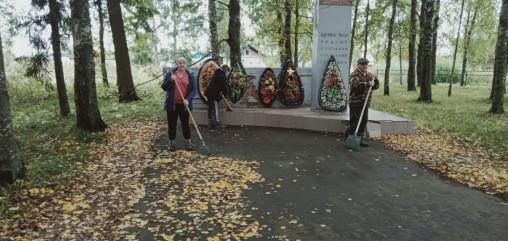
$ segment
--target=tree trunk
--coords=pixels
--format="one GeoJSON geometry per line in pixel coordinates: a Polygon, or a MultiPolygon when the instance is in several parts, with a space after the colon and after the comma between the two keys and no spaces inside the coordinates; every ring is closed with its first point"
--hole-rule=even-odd
{"type": "Polygon", "coordinates": [[[279,50],[280,64],[282,68],[285,62],[285,56],[284,39],[285,41],[284,35],[285,37],[284,31],[283,24],[281,24],[283,20],[282,17],[282,12],[279,10],[277,10],[277,22],[279,25],[278,31],[279,35],[279,43],[278,41],[279,50]]]}
{"type": "Polygon", "coordinates": [[[159,40],[157,36],[156,37],[157,29],[158,29],[156,25],[155,19],[156,18],[152,17],[152,29],[154,37],[152,38],[153,48],[154,63],[157,64],[159,64],[160,61],[158,53],[159,53],[158,46],[159,40]]]}
{"type": "Polygon", "coordinates": [[[219,57],[220,59],[219,53],[218,38],[217,27],[216,18],[217,20],[216,13],[216,6],[215,4],[216,0],[209,0],[208,3],[209,4],[208,9],[209,24],[210,34],[210,42],[212,54],[212,59],[216,61],[217,62],[219,62],[219,57]]]}
{"type": "Polygon", "coordinates": [[[170,0],[171,2],[171,10],[172,8],[171,15],[171,20],[173,24],[173,31],[171,35],[173,39],[173,46],[172,44],[173,51],[172,49],[173,55],[177,55],[177,37],[178,33],[177,22],[178,21],[176,13],[177,12],[176,9],[177,7],[175,6],[177,0],[170,0]]]}
{"type": "Polygon", "coordinates": [[[439,18],[440,4],[440,0],[436,0],[436,7],[434,20],[433,27],[433,36],[432,55],[432,84],[437,84],[436,79],[436,66],[437,46],[437,38],[438,34],[439,18]]]}
{"type": "Polygon", "coordinates": [[[120,0],[107,0],[107,4],[111,28],[112,30],[113,40],[115,51],[115,56],[117,75],[117,81],[119,97],[119,102],[128,102],[140,100],[136,93],[131,70],[129,54],[127,45],[125,32],[120,3],[120,0]]]}
{"type": "Polygon", "coordinates": [[[473,28],[474,30],[474,25],[476,20],[478,8],[479,5],[476,3],[477,5],[475,6],[473,16],[471,22],[469,22],[470,16],[470,11],[468,11],[467,21],[465,29],[465,39],[464,50],[462,67],[461,80],[461,86],[464,86],[465,84],[466,71],[468,55],[468,50],[472,33],[473,28]]]}
{"type": "Polygon", "coordinates": [[[363,57],[366,58],[367,58],[367,53],[368,35],[368,23],[370,8],[370,0],[368,0],[367,4],[366,15],[365,29],[364,44],[364,53],[363,57]]]}
{"type": "Polygon", "coordinates": [[[297,0],[295,2],[295,30],[294,35],[295,33],[294,42],[294,66],[297,67],[298,67],[298,53],[299,49],[298,48],[298,38],[299,32],[298,34],[299,28],[299,23],[300,25],[299,17],[300,19],[299,10],[299,1],[297,0]]]}
{"type": "Polygon", "coordinates": [[[104,12],[102,8],[103,4],[102,0],[97,0],[96,4],[97,4],[98,8],[99,22],[99,40],[100,50],[101,68],[102,80],[104,85],[108,87],[110,87],[109,86],[106,67],[106,60],[104,42],[104,12]]]}
{"type": "Polygon", "coordinates": [[[499,21],[498,30],[498,37],[496,46],[494,67],[493,80],[493,95],[492,104],[491,108],[489,112],[499,114],[504,112],[504,95],[506,91],[506,76],[507,72],[508,50],[508,0],[503,0],[501,10],[499,21]]]}
{"type": "Polygon", "coordinates": [[[399,64],[400,68],[399,71],[399,75],[400,85],[403,85],[402,77],[403,73],[402,68],[402,46],[403,45],[399,44],[399,64]]]}
{"type": "Polygon", "coordinates": [[[415,74],[415,67],[416,63],[415,54],[416,50],[415,47],[416,37],[417,29],[416,31],[417,13],[416,9],[417,5],[417,0],[411,0],[411,15],[410,30],[409,53],[408,79],[407,81],[408,83],[408,91],[416,91],[415,74]]]}
{"type": "Polygon", "coordinates": [[[1,34],[0,37],[0,139],[3,141],[0,141],[0,184],[11,183],[15,180],[23,177],[25,169],[23,162],[19,154],[16,140],[14,134],[12,120],[11,116],[10,101],[7,88],[7,83],[3,56],[2,41],[1,34]]]}
{"type": "Polygon", "coordinates": [[[351,36],[350,54],[349,59],[349,70],[351,69],[354,47],[354,41],[356,30],[357,21],[358,13],[358,8],[360,0],[354,0],[355,2],[354,14],[351,36]]]}
{"type": "Polygon", "coordinates": [[[230,47],[230,54],[231,52],[230,61],[231,67],[235,66],[237,63],[241,62],[240,36],[240,30],[241,26],[240,17],[240,4],[239,0],[231,0],[229,6],[229,14],[228,37],[228,43],[230,47]]]}
{"type": "Polygon", "coordinates": [[[434,12],[435,0],[425,0],[421,2],[424,6],[421,14],[424,14],[424,23],[422,49],[423,54],[422,71],[422,81],[420,91],[420,96],[417,101],[432,102],[431,81],[432,80],[431,76],[432,72],[431,69],[432,65],[431,61],[432,55],[432,41],[433,25],[432,21],[434,12]]]}
{"type": "Polygon", "coordinates": [[[391,54],[393,38],[393,27],[395,20],[396,12],[397,0],[392,0],[392,14],[389,25],[388,38],[388,42],[386,60],[385,76],[384,87],[384,94],[385,96],[389,96],[389,73],[391,66],[391,54]]]}
{"type": "Polygon", "coordinates": [[[285,0],[285,14],[284,29],[285,49],[285,55],[288,57],[286,58],[291,58],[292,55],[291,50],[291,24],[291,0],[285,0]]]}
{"type": "Polygon", "coordinates": [[[83,129],[91,131],[102,131],[107,127],[100,115],[96,92],[95,77],[95,71],[93,51],[93,44],[90,19],[89,14],[89,5],[88,0],[71,0],[70,2],[72,23],[73,41],[74,56],[75,60],[74,67],[75,68],[74,85],[76,111],[77,121],[77,126],[83,129]]]}
{"type": "Polygon", "coordinates": [[[423,32],[425,20],[425,16],[424,12],[425,2],[427,0],[422,0],[420,14],[419,23],[420,21],[419,38],[418,49],[417,64],[416,68],[417,74],[417,86],[421,86],[423,74],[422,72],[423,68],[423,61],[424,57],[423,57],[425,53],[423,51],[423,39],[424,37],[423,32]]]}
{"type": "Polygon", "coordinates": [[[400,16],[400,12],[401,11],[397,12],[397,17],[399,24],[398,31],[400,40],[399,41],[399,75],[400,85],[403,85],[402,78],[403,73],[402,68],[402,42],[403,42],[402,38],[401,29],[400,24],[401,26],[400,16]]]}
{"type": "Polygon", "coordinates": [[[448,92],[448,96],[451,96],[452,91],[452,87],[454,74],[456,59],[457,52],[458,48],[458,40],[459,42],[461,23],[463,14],[464,4],[465,0],[462,0],[460,16],[459,17],[459,25],[455,44],[453,60],[449,86],[448,92]]]}
{"type": "Polygon", "coordinates": [[[49,7],[50,11],[49,15],[49,19],[51,27],[51,40],[53,51],[53,56],[55,71],[60,112],[60,116],[68,116],[70,112],[65,82],[62,62],[61,57],[61,44],[60,37],[59,24],[61,20],[61,15],[60,11],[61,5],[55,0],[49,0],[49,7]]]}

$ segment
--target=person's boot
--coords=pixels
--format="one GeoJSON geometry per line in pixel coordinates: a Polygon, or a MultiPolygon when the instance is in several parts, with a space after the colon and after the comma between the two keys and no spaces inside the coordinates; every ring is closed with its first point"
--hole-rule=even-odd
{"type": "Polygon", "coordinates": [[[209,119],[208,122],[208,127],[209,129],[214,128],[215,128],[216,124],[216,121],[213,119],[209,119]]]}
{"type": "Polygon", "coordinates": [[[185,141],[185,145],[184,149],[188,151],[192,151],[193,149],[192,143],[190,139],[186,139],[185,141]]]}
{"type": "Polygon", "coordinates": [[[226,127],[226,126],[221,123],[223,122],[219,120],[218,122],[217,120],[215,127],[219,129],[222,129],[226,127]]]}
{"type": "Polygon", "coordinates": [[[369,144],[363,141],[363,136],[360,143],[360,147],[369,147],[369,144]]]}
{"type": "Polygon", "coordinates": [[[176,151],[176,144],[175,140],[170,140],[169,146],[168,150],[172,152],[176,151]]]}

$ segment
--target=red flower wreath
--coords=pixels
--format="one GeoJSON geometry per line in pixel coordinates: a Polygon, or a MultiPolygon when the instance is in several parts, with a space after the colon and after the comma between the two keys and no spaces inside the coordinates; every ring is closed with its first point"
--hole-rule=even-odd
{"type": "Polygon", "coordinates": [[[260,83],[260,90],[259,88],[260,99],[262,99],[264,104],[269,104],[273,101],[272,100],[276,98],[277,94],[277,89],[276,78],[273,72],[269,70],[267,70],[263,76],[260,83]]]}

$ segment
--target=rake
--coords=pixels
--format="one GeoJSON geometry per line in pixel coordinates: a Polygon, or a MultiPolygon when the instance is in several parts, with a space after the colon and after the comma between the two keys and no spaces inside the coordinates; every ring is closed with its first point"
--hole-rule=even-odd
{"type": "Polygon", "coordinates": [[[233,109],[230,105],[228,100],[223,96],[225,95],[221,95],[223,99],[224,99],[227,106],[227,111],[233,111],[233,109]]]}

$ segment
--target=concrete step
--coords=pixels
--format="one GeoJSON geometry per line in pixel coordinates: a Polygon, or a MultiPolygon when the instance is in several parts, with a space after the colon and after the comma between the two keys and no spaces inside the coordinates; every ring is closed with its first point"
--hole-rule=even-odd
{"type": "MultiPolygon", "coordinates": [[[[346,112],[342,113],[330,112],[312,112],[309,107],[300,107],[296,108],[235,108],[234,111],[229,112],[222,108],[220,110],[219,116],[223,123],[228,126],[250,126],[271,127],[297,129],[338,133],[344,133],[348,127],[349,121],[349,116],[346,112]]],[[[413,130],[413,125],[412,121],[370,109],[369,112],[369,126],[371,126],[373,135],[386,134],[412,134],[413,130]]],[[[208,125],[207,109],[194,109],[193,115],[198,125],[208,125]]]]}

